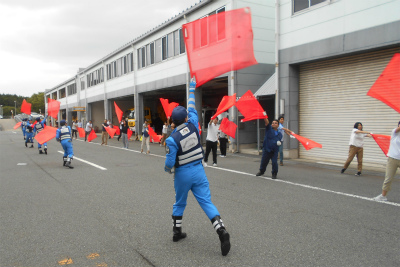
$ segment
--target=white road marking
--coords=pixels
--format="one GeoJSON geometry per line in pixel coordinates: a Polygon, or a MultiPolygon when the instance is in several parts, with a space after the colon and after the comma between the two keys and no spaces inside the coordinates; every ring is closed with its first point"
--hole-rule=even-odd
{"type": "MultiPolygon", "coordinates": [[[[91,162],[84,160],[80,158],[74,156],[73,159],[76,160],[80,161],[95,167],[100,169],[103,170],[107,170],[107,169],[91,162]]],[[[64,152],[60,151],[58,151],[59,153],[64,154],[64,152]]]]}
{"type": "Polygon", "coordinates": [[[24,166],[28,164],[26,163],[19,163],[16,165],[19,165],[24,166]]]}

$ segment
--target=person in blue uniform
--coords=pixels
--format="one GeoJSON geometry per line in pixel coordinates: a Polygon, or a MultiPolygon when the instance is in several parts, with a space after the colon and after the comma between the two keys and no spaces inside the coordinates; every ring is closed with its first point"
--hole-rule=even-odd
{"type": "Polygon", "coordinates": [[[27,118],[24,118],[21,123],[21,127],[24,139],[25,141],[26,139],[26,130],[27,118]]]}
{"type": "Polygon", "coordinates": [[[186,233],[182,233],[182,221],[183,215],[187,202],[188,193],[190,189],[203,210],[210,220],[219,237],[221,245],[221,252],[224,257],[230,252],[230,236],[225,227],[217,209],[211,201],[211,195],[209,187],[209,183],[202,163],[204,152],[200,140],[198,125],[198,116],[195,107],[195,98],[194,94],[196,82],[191,81],[190,85],[188,107],[188,112],[184,107],[180,106],[175,107],[171,117],[175,128],[171,134],[166,140],[168,155],[167,153],[164,170],[170,174],[175,166],[174,179],[174,184],[176,201],[173,207],[172,217],[173,223],[173,241],[176,242],[186,237],[186,233]]]}
{"type": "Polygon", "coordinates": [[[26,124],[26,136],[25,145],[27,148],[27,143],[30,142],[31,144],[30,148],[31,148],[35,147],[33,145],[33,127],[35,126],[32,126],[32,118],[29,118],[29,119],[26,124]]]}
{"type": "MultiPolygon", "coordinates": [[[[39,133],[44,129],[47,116],[42,120],[40,120],[40,117],[37,117],[36,120],[37,122],[34,126],[33,131],[37,134],[39,133]]],[[[43,154],[42,147],[43,144],[44,148],[44,153],[47,154],[47,142],[46,142],[42,144],[38,143],[38,146],[39,154],[43,154]]]]}
{"type": "MultiPolygon", "coordinates": [[[[259,171],[255,176],[260,176],[264,174],[266,170],[268,164],[271,159],[272,163],[272,179],[277,179],[278,167],[277,159],[279,150],[279,146],[281,146],[282,134],[278,129],[279,127],[279,121],[274,119],[270,125],[268,118],[264,118],[265,124],[266,126],[265,131],[265,135],[263,143],[263,150],[261,162],[259,171]]],[[[288,129],[282,128],[284,131],[288,129]]]]}
{"type": "Polygon", "coordinates": [[[66,126],[66,121],[61,119],[60,124],[61,128],[57,129],[56,134],[56,140],[60,142],[64,150],[63,161],[63,166],[67,167],[72,169],[71,163],[74,155],[73,153],[72,140],[72,132],[70,126],[66,126]]]}

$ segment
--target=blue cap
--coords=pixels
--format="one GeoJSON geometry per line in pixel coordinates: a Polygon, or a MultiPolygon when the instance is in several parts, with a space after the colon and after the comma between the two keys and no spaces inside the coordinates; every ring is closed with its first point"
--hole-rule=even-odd
{"type": "Polygon", "coordinates": [[[40,121],[40,117],[38,117],[37,116],[36,121],[40,121]]]}
{"type": "Polygon", "coordinates": [[[187,110],[182,106],[178,106],[173,109],[171,117],[174,122],[183,122],[187,116],[187,110]]]}
{"type": "Polygon", "coordinates": [[[65,120],[61,120],[60,123],[61,126],[63,126],[67,123],[66,122],[65,120]]]}

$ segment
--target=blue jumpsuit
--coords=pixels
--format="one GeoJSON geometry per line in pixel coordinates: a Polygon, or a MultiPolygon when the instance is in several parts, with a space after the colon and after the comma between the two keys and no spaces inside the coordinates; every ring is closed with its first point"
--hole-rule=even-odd
{"type": "Polygon", "coordinates": [[[26,137],[25,144],[27,144],[29,142],[33,144],[33,128],[32,124],[28,121],[26,124],[26,137]]]}
{"type": "MultiPolygon", "coordinates": [[[[44,129],[45,122],[47,118],[47,115],[43,120],[39,122],[34,125],[34,129],[33,130],[36,134],[40,132],[44,129]]],[[[43,144],[44,145],[46,149],[47,147],[47,142],[46,142],[42,144],[38,143],[38,149],[40,150],[43,144]]]]}
{"type": "Polygon", "coordinates": [[[190,105],[194,105],[194,94],[191,94],[189,98],[188,118],[189,118],[188,122],[179,126],[172,132],[171,136],[166,139],[166,143],[169,149],[169,152],[166,156],[165,167],[165,171],[170,171],[175,165],[175,175],[174,184],[176,196],[176,201],[173,207],[173,211],[172,216],[183,216],[184,211],[187,203],[188,192],[191,190],[199,204],[210,220],[219,215],[218,211],[214,204],[211,201],[211,195],[209,187],[209,183],[202,164],[203,152],[200,142],[198,130],[198,118],[197,111],[190,105]],[[196,143],[197,152],[200,146],[201,150],[201,156],[199,152],[190,163],[186,163],[178,158],[183,152],[181,142],[176,142],[184,137],[192,135],[192,136],[196,143]],[[189,132],[183,136],[178,132],[185,130],[189,132]]]}
{"type": "Polygon", "coordinates": [[[26,121],[22,121],[21,123],[21,127],[24,139],[25,141],[26,135],[26,121]]]}
{"type": "Polygon", "coordinates": [[[263,173],[265,172],[268,164],[271,159],[272,163],[272,174],[277,174],[278,172],[278,165],[277,160],[279,149],[279,147],[276,142],[282,140],[282,133],[278,131],[273,130],[271,126],[271,124],[268,124],[265,129],[265,135],[263,143],[263,152],[261,161],[260,166],[260,172],[263,173]]]}
{"type": "Polygon", "coordinates": [[[72,159],[74,155],[73,152],[71,133],[71,129],[70,126],[65,126],[65,125],[56,130],[56,140],[61,142],[61,144],[64,150],[64,158],[67,158],[72,159]]]}

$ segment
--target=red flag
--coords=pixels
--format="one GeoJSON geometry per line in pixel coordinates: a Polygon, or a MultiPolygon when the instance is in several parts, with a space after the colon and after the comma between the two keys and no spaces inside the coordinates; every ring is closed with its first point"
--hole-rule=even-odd
{"type": "Polygon", "coordinates": [[[121,122],[122,120],[123,112],[118,106],[114,100],[115,111],[118,118],[118,122],[121,122]]]}
{"type": "Polygon", "coordinates": [[[112,138],[113,138],[116,132],[117,131],[109,126],[107,127],[105,127],[105,128],[107,132],[110,136],[112,138]]]}
{"type": "Polygon", "coordinates": [[[218,115],[224,112],[230,108],[234,105],[235,105],[236,101],[236,92],[234,95],[230,96],[224,96],[221,101],[219,105],[216,113],[211,119],[211,120],[215,119],[218,115]]]}
{"type": "Polygon", "coordinates": [[[385,135],[375,134],[371,134],[374,139],[385,155],[386,157],[388,152],[389,151],[391,136],[385,135]]]}
{"type": "Polygon", "coordinates": [[[189,64],[191,76],[196,78],[197,87],[216,77],[229,71],[238,70],[258,63],[254,57],[253,44],[253,34],[251,20],[251,12],[249,7],[222,12],[182,25],[189,64]]]}
{"type": "Polygon", "coordinates": [[[113,128],[114,129],[116,130],[115,134],[120,135],[120,130],[118,126],[114,125],[113,128]]]}
{"type": "Polygon", "coordinates": [[[36,119],[31,125],[32,128],[32,130],[37,122],[36,119]]]}
{"type": "Polygon", "coordinates": [[[370,89],[367,94],[368,95],[377,99],[394,109],[398,112],[400,112],[400,53],[396,53],[378,78],[370,89]]]}
{"type": "Polygon", "coordinates": [[[19,122],[12,128],[17,129],[19,126],[20,128],[20,126],[22,122],[19,122]]]}
{"type": "Polygon", "coordinates": [[[170,118],[172,114],[173,109],[178,106],[179,106],[179,104],[174,102],[168,103],[170,101],[167,99],[160,98],[160,101],[162,105],[167,118],[170,118]]]}
{"type": "Polygon", "coordinates": [[[200,136],[202,132],[200,122],[198,122],[198,126],[199,134],[200,136]]]}
{"type": "Polygon", "coordinates": [[[56,137],[56,134],[57,128],[49,126],[46,127],[34,137],[40,145],[50,140],[55,137],[56,137]]]}
{"type": "Polygon", "coordinates": [[[96,138],[97,138],[97,136],[94,130],[92,128],[92,130],[88,136],[88,142],[90,142],[96,138]]]}
{"type": "Polygon", "coordinates": [[[129,140],[130,139],[133,133],[133,131],[128,128],[127,132],[127,136],[129,140]]]}
{"type": "Polygon", "coordinates": [[[31,114],[31,103],[28,103],[24,98],[21,106],[21,112],[26,114],[29,115],[31,114]]]}
{"type": "Polygon", "coordinates": [[[309,150],[315,147],[322,148],[322,145],[314,141],[301,136],[296,134],[292,132],[291,134],[303,145],[306,150],[309,150]]]}
{"type": "Polygon", "coordinates": [[[243,122],[252,120],[268,118],[268,117],[259,103],[255,97],[249,89],[236,103],[235,105],[245,118],[240,121],[243,122]]]}
{"type": "Polygon", "coordinates": [[[56,119],[57,119],[58,113],[60,109],[60,104],[62,103],[56,100],[48,98],[48,105],[47,112],[48,110],[48,115],[56,119]]]}
{"type": "Polygon", "coordinates": [[[149,126],[148,127],[148,131],[149,135],[153,138],[154,142],[158,142],[156,143],[160,142],[161,138],[161,136],[156,134],[153,129],[149,126]]]}
{"type": "Polygon", "coordinates": [[[77,127],[77,128],[79,135],[80,138],[84,138],[85,136],[85,130],[81,127],[77,127]]]}
{"type": "Polygon", "coordinates": [[[237,126],[235,123],[230,121],[226,118],[224,118],[221,122],[220,127],[219,129],[223,132],[229,136],[233,138],[235,138],[235,137],[237,126]]]}

